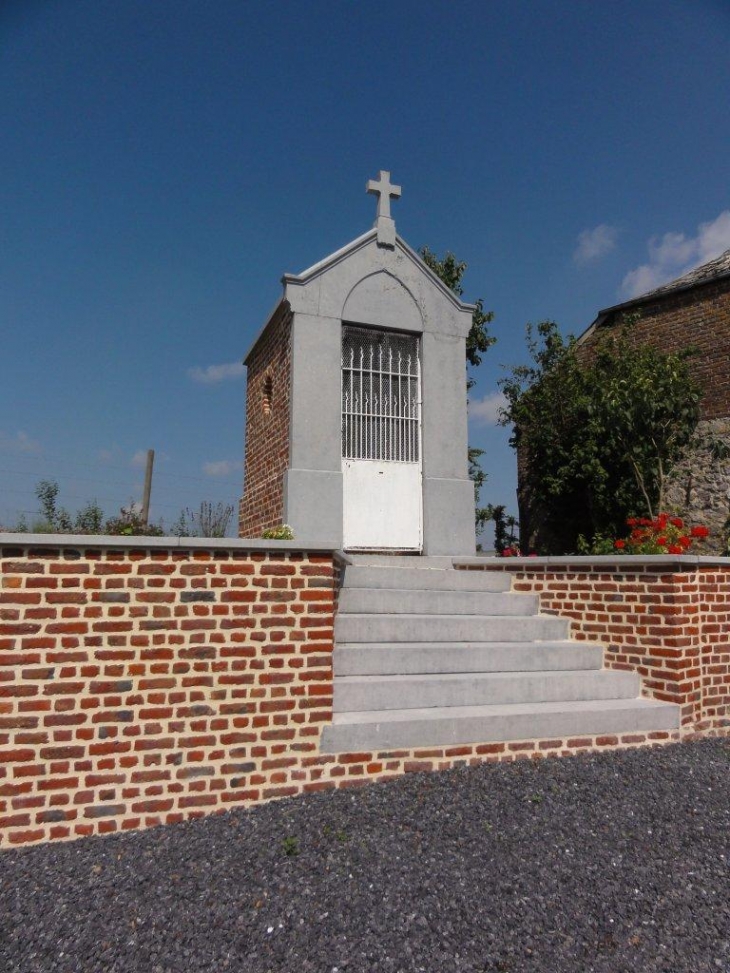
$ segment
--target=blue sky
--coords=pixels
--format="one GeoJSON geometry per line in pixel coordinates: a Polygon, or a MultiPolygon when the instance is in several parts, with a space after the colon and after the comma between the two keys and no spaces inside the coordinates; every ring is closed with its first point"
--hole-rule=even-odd
{"type": "Polygon", "coordinates": [[[483,499],[515,508],[515,459],[493,418],[502,366],[525,361],[524,324],[550,318],[578,334],[600,309],[641,292],[730,247],[730,5],[724,0],[612,0],[611,4],[541,0],[498,2],[246,2],[239,0],[5,0],[0,6],[0,525],[37,509],[33,488],[40,478],[55,478],[69,509],[96,497],[109,514],[141,495],[144,451],[156,449],[151,515],[170,524],[182,508],[205,500],[235,503],[241,492],[245,381],[239,362],[281,292],[281,274],[301,271],[371,227],[376,204],[364,184],[383,167],[404,190],[392,209],[399,233],[413,246],[452,251],[468,264],[465,299],[481,297],[496,316],[491,329],[499,341],[486,357],[471,399],[470,442],[484,449],[489,478],[483,499]]]}

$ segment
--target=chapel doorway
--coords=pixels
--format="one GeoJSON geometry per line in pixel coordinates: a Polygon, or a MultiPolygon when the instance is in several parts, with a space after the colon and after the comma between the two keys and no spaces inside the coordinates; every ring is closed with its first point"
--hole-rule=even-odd
{"type": "Polygon", "coordinates": [[[345,325],[342,332],[342,413],[343,545],[346,550],[394,550],[420,552],[422,547],[421,382],[420,335],[345,325]]]}

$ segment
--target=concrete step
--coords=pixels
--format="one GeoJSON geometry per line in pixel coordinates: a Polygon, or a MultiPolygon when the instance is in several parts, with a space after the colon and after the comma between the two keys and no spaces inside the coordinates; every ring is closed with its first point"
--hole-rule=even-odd
{"type": "Polygon", "coordinates": [[[355,587],[376,589],[383,588],[456,591],[509,591],[512,579],[507,573],[479,571],[460,571],[434,568],[430,569],[411,567],[370,566],[358,564],[347,565],[344,573],[343,588],[355,587]]]}
{"type": "Polygon", "coordinates": [[[564,639],[568,637],[569,620],[552,616],[444,615],[414,614],[383,614],[379,615],[356,613],[351,614],[338,612],[335,622],[335,643],[390,642],[525,642],[530,641],[564,639]]]}
{"type": "Polygon", "coordinates": [[[362,643],[336,645],[334,653],[334,670],[337,677],[352,675],[387,675],[445,673],[551,671],[589,669],[601,669],[603,662],[603,646],[591,643],[564,640],[524,643],[504,642],[428,643],[362,643]]]}
{"type": "Polygon", "coordinates": [[[486,615],[510,616],[515,615],[523,616],[536,614],[539,607],[539,597],[532,594],[515,594],[510,592],[421,590],[403,589],[378,589],[349,587],[341,590],[339,600],[339,613],[384,614],[486,615]]]}
{"type": "Polygon", "coordinates": [[[321,752],[360,752],[472,743],[552,739],[602,734],[619,734],[679,728],[679,707],[673,704],[640,698],[628,700],[595,700],[400,710],[385,710],[335,714],[332,724],[323,729],[321,752]]]}
{"type": "Polygon", "coordinates": [[[333,708],[335,713],[360,712],[369,710],[443,708],[485,705],[636,698],[640,691],[640,679],[636,673],[625,671],[596,670],[517,673],[510,672],[369,676],[356,675],[339,677],[335,680],[333,708]]]}

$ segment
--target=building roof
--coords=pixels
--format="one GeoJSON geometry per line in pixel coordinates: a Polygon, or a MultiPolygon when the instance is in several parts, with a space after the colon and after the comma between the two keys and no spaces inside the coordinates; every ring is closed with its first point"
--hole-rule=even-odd
{"type": "Polygon", "coordinates": [[[618,313],[626,311],[655,299],[659,299],[672,294],[689,290],[702,285],[726,278],[730,278],[730,248],[719,256],[691,270],[685,274],[667,283],[622,303],[601,310],[594,321],[579,338],[579,342],[583,342],[600,326],[618,313]]]}
{"type": "Polygon", "coordinates": [[[730,276],[730,248],[718,257],[699,266],[685,274],[632,300],[642,302],[648,298],[688,289],[697,285],[707,283],[726,276],[730,276]]]}

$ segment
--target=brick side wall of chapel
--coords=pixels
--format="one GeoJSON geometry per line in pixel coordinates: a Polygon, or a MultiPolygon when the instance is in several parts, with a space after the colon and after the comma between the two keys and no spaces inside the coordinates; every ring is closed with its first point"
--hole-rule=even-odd
{"type": "Polygon", "coordinates": [[[291,314],[285,311],[267,327],[249,358],[247,379],[244,494],[239,503],[239,537],[260,537],[264,530],[282,524],[284,511],[284,476],[289,459],[291,359],[291,314]]]}

